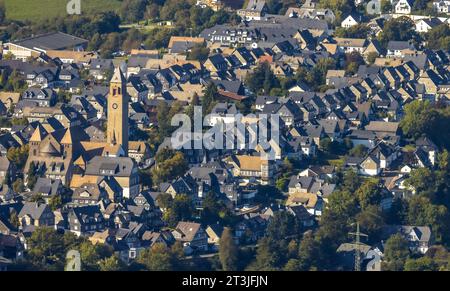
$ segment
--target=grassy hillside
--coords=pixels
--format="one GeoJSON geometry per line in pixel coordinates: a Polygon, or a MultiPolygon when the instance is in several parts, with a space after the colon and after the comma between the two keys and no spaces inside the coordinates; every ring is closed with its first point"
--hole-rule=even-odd
{"type": "MultiPolygon", "coordinates": [[[[7,19],[14,20],[21,20],[38,21],[56,17],[62,15],[66,15],[66,7],[69,0],[3,0],[6,7],[6,13],[7,19]]],[[[81,13],[96,13],[106,11],[116,10],[121,6],[120,1],[116,0],[81,0],[81,13]]]]}

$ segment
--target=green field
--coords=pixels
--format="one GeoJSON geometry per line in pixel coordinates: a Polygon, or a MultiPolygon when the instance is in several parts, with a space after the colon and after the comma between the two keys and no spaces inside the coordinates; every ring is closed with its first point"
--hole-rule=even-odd
{"type": "MultiPolygon", "coordinates": [[[[12,20],[19,20],[37,21],[54,18],[58,16],[65,15],[67,14],[66,7],[69,0],[3,0],[6,8],[6,18],[12,20]]],[[[81,13],[95,13],[105,11],[117,10],[120,6],[121,2],[117,0],[81,0],[81,13]]]]}

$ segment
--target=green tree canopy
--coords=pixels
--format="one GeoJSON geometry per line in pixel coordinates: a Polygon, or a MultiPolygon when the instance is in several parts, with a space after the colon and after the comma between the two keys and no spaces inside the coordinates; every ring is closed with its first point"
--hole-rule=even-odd
{"type": "Polygon", "coordinates": [[[402,271],[404,267],[405,263],[409,256],[409,252],[408,243],[401,234],[394,234],[387,240],[385,245],[384,260],[385,260],[382,265],[382,270],[397,271],[402,271]]]}
{"type": "Polygon", "coordinates": [[[232,230],[229,228],[225,228],[220,239],[219,250],[219,255],[220,261],[222,265],[222,269],[225,271],[236,271],[238,267],[239,257],[238,259],[239,250],[234,241],[233,236],[232,230]]]}

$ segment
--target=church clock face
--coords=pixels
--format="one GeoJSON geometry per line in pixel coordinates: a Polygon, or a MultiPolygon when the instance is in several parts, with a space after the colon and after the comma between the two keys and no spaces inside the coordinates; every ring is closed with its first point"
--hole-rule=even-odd
{"type": "Polygon", "coordinates": [[[113,109],[117,109],[118,107],[117,103],[113,103],[112,106],[113,109]]]}

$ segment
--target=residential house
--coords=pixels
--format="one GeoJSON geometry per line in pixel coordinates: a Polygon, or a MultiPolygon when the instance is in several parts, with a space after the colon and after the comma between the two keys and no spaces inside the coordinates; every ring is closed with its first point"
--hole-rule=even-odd
{"type": "Polygon", "coordinates": [[[197,251],[202,252],[208,250],[208,238],[207,234],[200,224],[191,222],[180,221],[172,232],[173,236],[176,241],[180,241],[182,243],[186,250],[192,249],[193,251],[197,251]]]}
{"type": "Polygon", "coordinates": [[[336,37],[334,39],[336,43],[339,50],[343,53],[348,53],[357,52],[361,54],[363,53],[366,48],[368,43],[367,39],[346,38],[342,38],[336,37]]]}
{"type": "Polygon", "coordinates": [[[382,237],[387,240],[391,235],[399,233],[408,241],[409,248],[412,252],[421,254],[425,254],[432,245],[434,241],[433,235],[431,230],[429,226],[418,226],[396,225],[392,225],[382,228],[382,237]]]}
{"type": "Polygon", "coordinates": [[[379,174],[381,170],[385,169],[389,169],[390,165],[398,158],[398,154],[397,150],[383,141],[381,141],[370,151],[360,164],[360,173],[364,175],[374,176],[379,174]]]}
{"type": "Polygon", "coordinates": [[[399,0],[396,4],[394,9],[395,13],[400,14],[411,14],[411,13],[413,6],[414,1],[412,0],[399,0]]]}
{"type": "Polygon", "coordinates": [[[432,6],[433,4],[433,9],[439,13],[444,13],[448,14],[450,11],[450,1],[446,0],[434,0],[432,6]]]}
{"type": "Polygon", "coordinates": [[[430,30],[442,24],[443,22],[438,18],[424,18],[426,19],[422,19],[418,20],[415,24],[416,28],[416,31],[422,33],[426,33],[430,30]]]}
{"type": "Polygon", "coordinates": [[[5,181],[6,177],[9,180],[13,178],[14,177],[16,172],[16,168],[13,163],[10,162],[6,156],[0,156],[0,184],[7,184],[11,181],[5,181]]]}
{"type": "Polygon", "coordinates": [[[222,225],[218,223],[217,224],[213,224],[209,225],[208,226],[206,229],[206,233],[208,236],[208,243],[217,247],[220,243],[220,239],[222,235],[224,229],[222,225]]]}
{"type": "Polygon", "coordinates": [[[273,177],[273,168],[272,161],[264,158],[260,156],[238,155],[234,155],[225,161],[233,166],[233,171],[232,169],[233,176],[242,178],[243,179],[255,179],[260,180],[262,184],[267,184],[273,177]]]}
{"type": "Polygon", "coordinates": [[[21,210],[18,215],[19,221],[22,228],[29,226],[39,227],[44,226],[49,226],[53,227],[55,224],[55,217],[49,206],[46,204],[34,202],[25,202],[21,210]]]}
{"type": "Polygon", "coordinates": [[[240,17],[248,21],[255,20],[260,20],[264,16],[268,9],[265,0],[249,0],[246,8],[238,10],[237,13],[240,17]]]}
{"type": "Polygon", "coordinates": [[[52,179],[42,177],[38,177],[38,178],[34,187],[32,193],[39,196],[48,204],[51,200],[53,198],[57,196],[61,196],[63,188],[62,185],[63,187],[61,180],[59,179],[52,180],[52,179]]]}
{"type": "MultiPolygon", "coordinates": [[[[412,52],[416,50],[414,46],[411,42],[407,41],[394,41],[392,40],[388,42],[387,49],[387,57],[405,57],[407,53],[412,52]]],[[[405,1],[407,0],[402,0],[405,1]]]]}
{"type": "Polygon", "coordinates": [[[345,17],[341,23],[341,27],[344,28],[349,28],[351,27],[362,23],[362,16],[358,14],[354,13],[352,13],[345,17]]]}
{"type": "Polygon", "coordinates": [[[69,210],[68,217],[69,230],[78,236],[82,236],[93,233],[98,231],[102,231],[105,227],[105,221],[103,216],[98,205],[87,206],[75,207],[69,210]]]}

